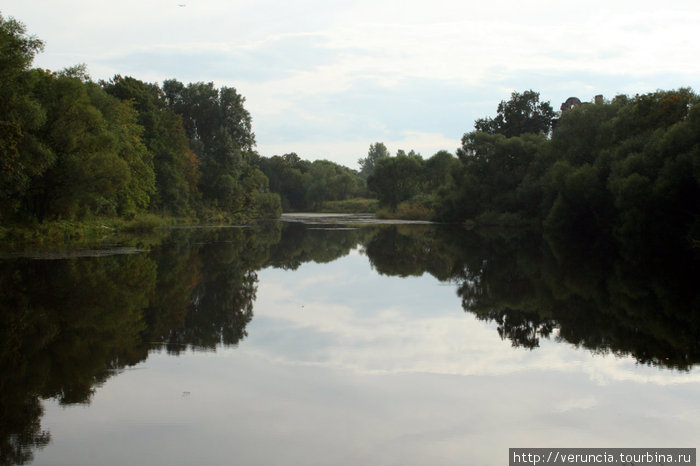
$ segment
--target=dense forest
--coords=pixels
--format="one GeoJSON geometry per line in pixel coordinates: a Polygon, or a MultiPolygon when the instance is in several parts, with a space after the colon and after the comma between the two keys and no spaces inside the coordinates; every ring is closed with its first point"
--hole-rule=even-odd
{"type": "Polygon", "coordinates": [[[15,20],[0,18],[0,218],[4,221],[39,221],[59,219],[80,219],[98,216],[133,217],[139,213],[152,212],[184,218],[223,219],[231,221],[243,218],[279,215],[279,197],[269,191],[267,177],[253,165],[255,140],[250,115],[243,105],[245,99],[232,88],[217,88],[211,83],[193,83],[186,85],[176,80],[165,81],[162,86],[143,82],[131,77],[116,76],[108,81],[92,82],[82,65],[57,72],[30,67],[34,57],[44,46],[40,40],[26,34],[24,26],[15,20]]]}
{"type": "Polygon", "coordinates": [[[113,216],[128,218],[147,212],[180,218],[230,222],[253,217],[275,217],[282,211],[315,211],[330,202],[361,198],[376,198],[379,215],[475,225],[526,226],[537,230],[647,242],[671,237],[697,244],[700,237],[698,202],[700,198],[700,99],[691,89],[661,91],[563,107],[560,115],[534,91],[516,92],[497,106],[497,116],[478,119],[454,155],[443,150],[426,159],[413,151],[390,154],[383,142],[373,143],[356,171],[327,160],[307,161],[295,153],[263,158],[256,152],[251,117],[244,105],[245,99],[232,88],[168,80],[159,85],[117,75],[107,81],[93,82],[81,66],[54,72],[30,67],[44,43],[27,33],[21,22],[0,18],[0,217],[5,223],[113,216]]]}
{"type": "Polygon", "coordinates": [[[602,99],[563,110],[558,118],[549,103],[540,101],[536,91],[513,92],[510,100],[499,103],[497,117],[477,120],[473,131],[466,133],[454,159],[447,153],[439,153],[425,161],[418,155],[400,153],[394,158],[372,146],[367,158],[361,161],[364,169],[368,167],[367,185],[377,196],[381,204],[393,211],[402,209],[410,214],[421,213],[436,221],[463,222],[485,226],[525,226],[544,231],[588,237],[602,237],[649,243],[675,238],[697,245],[700,240],[700,98],[688,88],[629,97],[620,95],[607,102],[602,99]]]}
{"type": "Polygon", "coordinates": [[[564,110],[551,131],[553,114],[549,105],[539,103],[539,95],[530,91],[522,94],[514,93],[509,101],[500,103],[497,118],[477,121],[473,132],[465,134],[457,154],[461,163],[451,175],[451,182],[438,192],[437,217],[444,220],[472,219],[486,223],[530,223],[549,231],[597,236],[613,236],[621,239],[651,242],[666,236],[696,241],[700,238],[700,218],[697,213],[700,196],[700,99],[690,89],[680,89],[675,91],[661,91],[633,97],[618,96],[609,101],[601,100],[564,110]]]}

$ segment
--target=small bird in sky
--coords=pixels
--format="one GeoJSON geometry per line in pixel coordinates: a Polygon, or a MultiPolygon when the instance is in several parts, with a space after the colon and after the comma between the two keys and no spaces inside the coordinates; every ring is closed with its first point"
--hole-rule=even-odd
{"type": "Polygon", "coordinates": [[[178,4],[178,7],[186,7],[186,4],[178,4]]]}

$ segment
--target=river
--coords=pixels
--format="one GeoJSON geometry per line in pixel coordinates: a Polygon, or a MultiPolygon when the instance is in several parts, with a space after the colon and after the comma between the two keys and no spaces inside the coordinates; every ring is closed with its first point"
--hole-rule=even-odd
{"type": "Polygon", "coordinates": [[[509,447],[699,447],[700,430],[700,314],[696,287],[697,255],[677,248],[640,258],[638,251],[619,251],[609,245],[549,239],[516,231],[470,232],[459,227],[406,222],[381,222],[365,216],[297,216],[236,228],[175,228],[158,239],[81,251],[5,255],[0,261],[1,308],[0,345],[0,464],[69,465],[427,465],[507,465],[509,447]]]}

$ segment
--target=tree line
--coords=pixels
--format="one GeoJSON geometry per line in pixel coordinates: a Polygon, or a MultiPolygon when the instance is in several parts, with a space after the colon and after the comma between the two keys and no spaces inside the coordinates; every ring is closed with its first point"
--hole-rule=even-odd
{"type": "Polygon", "coordinates": [[[381,211],[381,215],[425,220],[432,219],[439,188],[448,182],[450,173],[456,168],[457,160],[452,154],[444,150],[438,152],[428,159],[423,159],[422,155],[411,150],[407,153],[403,150],[398,150],[396,156],[392,157],[382,142],[378,142],[370,146],[367,157],[358,161],[366,178],[369,191],[374,195],[385,210],[381,211]]]}
{"type": "Polygon", "coordinates": [[[150,211],[179,217],[220,218],[231,219],[279,215],[280,197],[270,192],[267,177],[251,162],[256,156],[250,113],[244,107],[245,99],[234,89],[201,82],[186,85],[176,80],[166,80],[162,86],[118,75],[107,81],[92,82],[82,65],[57,72],[30,67],[35,55],[43,49],[43,41],[27,34],[24,25],[13,19],[0,17],[0,205],[0,218],[5,221],[39,221],[59,219],[79,219],[95,216],[117,216],[129,218],[150,211]]]}
{"type": "Polygon", "coordinates": [[[0,220],[73,219],[104,215],[131,217],[147,211],[182,217],[228,220],[279,215],[281,210],[318,210],[326,202],[361,197],[377,198],[384,215],[486,225],[524,225],[545,230],[653,241],[670,234],[697,243],[700,232],[697,200],[700,196],[700,100],[689,88],[630,96],[622,95],[562,110],[560,117],[535,91],[516,92],[497,106],[497,115],[476,120],[473,131],[465,133],[455,155],[443,150],[426,159],[414,151],[399,151],[392,157],[382,142],[373,143],[357,171],[327,160],[307,161],[295,153],[263,158],[255,150],[255,138],[244,98],[233,88],[168,80],[159,85],[117,75],[107,81],[93,82],[81,66],[54,72],[30,67],[36,53],[42,50],[43,42],[27,34],[21,22],[0,18],[0,220]]]}
{"type": "Polygon", "coordinates": [[[401,154],[391,158],[373,145],[361,164],[369,173],[367,181],[383,205],[393,210],[412,203],[429,207],[429,218],[445,222],[466,222],[484,225],[528,226],[547,231],[591,237],[612,237],[649,243],[672,238],[698,245],[700,235],[700,98],[690,88],[649,93],[632,97],[622,95],[564,110],[558,119],[549,102],[540,102],[537,91],[514,92],[509,100],[499,104],[496,117],[476,120],[474,130],[464,134],[454,161],[446,154],[437,154],[425,162],[417,155],[401,154]]]}
{"type": "Polygon", "coordinates": [[[327,160],[307,161],[294,153],[264,158],[256,152],[251,116],[244,106],[245,100],[235,89],[202,82],[185,84],[173,79],[158,84],[144,82],[132,77],[117,75],[108,80],[92,81],[82,65],[55,72],[31,67],[35,55],[43,50],[43,41],[27,34],[24,25],[14,19],[0,17],[0,84],[0,218],[8,223],[113,216],[129,218],[148,212],[191,219],[236,221],[252,217],[277,217],[282,210],[317,210],[326,202],[369,196],[366,181],[357,171],[327,160]]]}
{"type": "Polygon", "coordinates": [[[367,187],[365,181],[357,171],[328,160],[321,160],[311,161],[302,159],[295,152],[269,157],[257,157],[253,163],[268,177],[270,190],[280,196],[282,211],[314,211],[320,209],[324,203],[331,201],[343,201],[348,199],[368,196],[367,187]]]}

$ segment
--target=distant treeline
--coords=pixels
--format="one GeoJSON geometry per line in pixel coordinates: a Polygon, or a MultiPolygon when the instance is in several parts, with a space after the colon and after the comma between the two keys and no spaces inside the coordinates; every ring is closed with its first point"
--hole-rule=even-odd
{"type": "Polygon", "coordinates": [[[313,161],[303,160],[294,152],[280,156],[276,155],[272,157],[258,157],[254,163],[268,177],[270,190],[280,195],[283,211],[316,211],[325,203],[331,201],[343,201],[351,198],[364,197],[368,195],[365,181],[357,171],[327,160],[319,160],[313,161]]]}
{"type": "Polygon", "coordinates": [[[216,89],[212,83],[183,84],[175,80],[165,81],[161,86],[118,75],[108,81],[92,82],[81,65],[58,72],[31,68],[34,55],[44,47],[36,37],[26,35],[24,26],[15,20],[0,17],[0,218],[4,221],[23,221],[84,218],[98,216],[130,217],[149,211],[180,217],[228,220],[279,215],[280,197],[269,191],[267,177],[250,162],[256,156],[250,115],[243,105],[245,99],[232,88],[216,89]]]}

